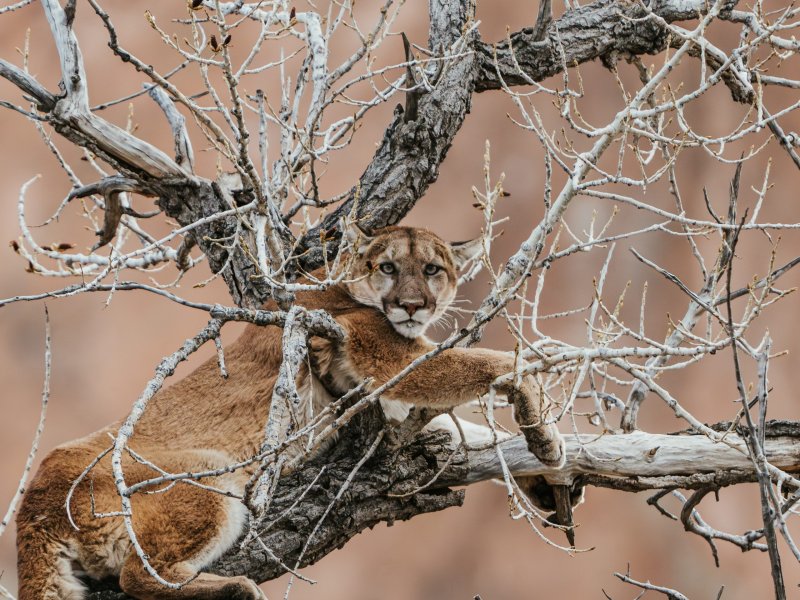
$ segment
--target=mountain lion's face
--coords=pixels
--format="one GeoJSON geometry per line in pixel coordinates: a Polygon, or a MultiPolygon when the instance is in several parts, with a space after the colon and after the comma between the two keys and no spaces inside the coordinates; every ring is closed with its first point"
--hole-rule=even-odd
{"type": "Polygon", "coordinates": [[[456,294],[459,269],[469,260],[475,257],[481,249],[480,240],[462,243],[449,244],[428,230],[406,227],[389,227],[375,233],[374,237],[359,236],[355,243],[357,258],[353,272],[354,281],[347,286],[354,300],[383,311],[398,333],[406,337],[413,338],[422,335],[428,326],[443,316],[456,294]]]}

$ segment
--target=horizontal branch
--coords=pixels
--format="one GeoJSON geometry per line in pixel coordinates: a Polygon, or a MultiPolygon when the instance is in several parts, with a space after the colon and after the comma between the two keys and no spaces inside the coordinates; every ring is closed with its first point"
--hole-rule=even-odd
{"type": "MultiPolygon", "coordinates": [[[[545,475],[550,481],[569,483],[583,476],[589,476],[593,485],[631,491],[672,487],[693,488],[717,484],[726,485],[756,480],[757,475],[750,457],[723,443],[716,443],[704,436],[691,434],[662,435],[638,431],[629,434],[596,436],[592,435],[565,436],[567,444],[567,464],[560,472],[543,465],[528,451],[523,439],[519,437],[503,442],[501,446],[505,460],[511,472],[516,475],[545,475]]],[[[502,477],[502,467],[494,448],[468,454],[467,477],[443,475],[442,484],[461,485],[502,477]]],[[[767,438],[765,448],[768,461],[774,466],[790,472],[800,471],[800,427],[795,436],[785,435],[767,438]]],[[[745,444],[739,435],[729,434],[731,444],[745,444]]]]}
{"type": "MultiPolygon", "coordinates": [[[[651,2],[648,9],[642,2],[620,2],[616,0],[598,0],[585,6],[570,10],[550,25],[545,40],[537,41],[537,32],[532,26],[512,34],[508,39],[496,44],[477,43],[475,49],[480,58],[480,72],[474,89],[478,92],[500,89],[505,86],[524,85],[541,81],[562,72],[565,67],[571,67],[615,53],[654,54],[665,49],[668,39],[668,31],[653,18],[648,18],[648,10],[668,23],[696,18],[707,11],[709,5],[703,0],[662,0],[651,2]]],[[[724,10],[731,10],[737,4],[734,0],[724,10]]]]}
{"type": "MultiPolygon", "coordinates": [[[[289,315],[283,311],[249,310],[216,305],[210,311],[211,317],[226,321],[236,321],[252,323],[258,325],[276,325],[283,328],[289,315]]],[[[301,309],[295,317],[310,334],[321,336],[339,341],[344,340],[344,332],[340,325],[326,312],[322,310],[307,310],[301,309]]]]}
{"type": "MultiPolygon", "coordinates": [[[[756,480],[757,474],[749,457],[723,443],[714,443],[703,435],[689,434],[664,435],[636,432],[632,434],[596,436],[567,436],[567,464],[561,471],[545,466],[528,451],[524,440],[518,436],[501,443],[506,465],[517,476],[545,475],[549,481],[569,483],[576,480],[593,485],[634,492],[647,489],[719,487],[756,480]]],[[[502,477],[503,471],[495,448],[465,452],[457,447],[447,427],[420,434],[412,443],[397,448],[385,447],[365,466],[351,486],[344,502],[334,509],[327,533],[314,540],[313,550],[298,566],[311,564],[365,528],[379,521],[411,517],[416,509],[426,512],[460,504],[454,496],[447,501],[439,494],[450,493],[450,488],[502,477]],[[406,495],[411,491],[420,489],[425,493],[406,495]],[[401,501],[413,501],[414,510],[406,503],[401,501]]],[[[325,484],[309,491],[284,523],[272,525],[261,539],[286,564],[293,565],[299,549],[316,523],[313,515],[321,514],[363,451],[353,447],[353,431],[375,430],[374,416],[365,415],[366,423],[354,422],[330,456],[315,458],[286,480],[282,480],[267,522],[295,501],[325,466],[325,484]]],[[[284,568],[253,545],[242,549],[235,547],[213,566],[212,572],[228,575],[245,573],[261,582],[284,573],[284,568]]],[[[790,472],[800,470],[800,424],[779,424],[766,439],[765,450],[770,464],[790,472]]],[[[730,433],[730,443],[742,443],[739,435],[730,433]]],[[[471,425],[470,429],[485,431],[488,439],[488,429],[471,425]]]]}
{"type": "MultiPolygon", "coordinates": [[[[495,447],[466,452],[458,448],[450,434],[452,426],[420,433],[410,444],[394,446],[385,442],[351,482],[346,493],[327,515],[297,566],[297,562],[309,536],[364,452],[363,432],[380,430],[383,420],[377,407],[356,417],[330,452],[310,460],[297,471],[281,478],[268,513],[256,526],[262,540],[243,547],[235,545],[208,570],[226,576],[245,574],[260,582],[284,575],[287,565],[299,568],[313,563],[344,544],[356,534],[380,522],[403,520],[421,514],[461,505],[464,493],[450,488],[502,477],[502,467],[495,447]]],[[[636,432],[625,435],[567,435],[567,463],[561,471],[545,466],[528,451],[524,440],[519,435],[500,444],[509,471],[516,476],[545,475],[550,482],[579,483],[632,492],[654,489],[722,487],[758,479],[751,458],[723,443],[714,443],[703,435],[687,433],[670,435],[636,432]]],[[[765,441],[766,457],[772,465],[789,472],[800,471],[800,423],[772,422],[765,441]]],[[[97,591],[90,600],[122,600],[123,594],[97,591]]],[[[471,425],[468,434],[471,440],[478,429],[489,439],[488,428],[471,425]]],[[[743,442],[737,433],[729,433],[731,444],[743,442]]]]}

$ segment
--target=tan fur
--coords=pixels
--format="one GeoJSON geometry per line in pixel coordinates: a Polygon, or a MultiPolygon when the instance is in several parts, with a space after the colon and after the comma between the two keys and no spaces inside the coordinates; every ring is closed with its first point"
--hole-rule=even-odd
{"type": "MultiPolygon", "coordinates": [[[[299,382],[303,417],[331,400],[328,391],[341,394],[368,377],[378,387],[417,357],[435,347],[423,334],[426,327],[441,317],[455,296],[459,266],[476,252],[476,243],[452,247],[430,232],[421,229],[390,227],[358,242],[352,282],[299,296],[297,302],[308,309],[326,309],[347,332],[342,344],[315,337],[311,343],[314,374],[305,369],[299,382]]],[[[95,514],[120,510],[108,455],[74,491],[71,514],[79,530],[69,524],[64,505],[71,484],[92,460],[107,447],[118,423],[89,436],[59,447],[46,457],[25,496],[18,517],[19,600],[51,599],[76,600],[84,593],[73,573],[82,571],[92,577],[119,576],[122,589],[135,598],[231,598],[256,599],[262,595],[249,579],[200,575],[180,590],[167,589],[147,574],[131,546],[120,518],[93,516],[91,506],[93,496],[95,514]]],[[[128,447],[163,469],[175,472],[214,468],[252,456],[258,451],[281,358],[281,330],[252,326],[225,352],[229,378],[223,379],[213,358],[183,380],[156,394],[136,428],[128,447]]],[[[132,497],[135,531],[154,568],[168,581],[183,581],[208,565],[235,542],[246,518],[239,502],[190,485],[178,484],[158,494],[136,494],[132,497]]],[[[451,349],[422,364],[383,395],[392,420],[403,420],[411,403],[424,406],[453,407],[487,392],[491,381],[513,369],[512,355],[484,349],[451,349]]],[[[532,451],[545,463],[559,465],[563,460],[563,443],[555,427],[541,425],[539,400],[530,377],[525,379],[521,391],[506,389],[532,451]]],[[[241,493],[250,473],[245,471],[205,480],[205,484],[241,493]]],[[[157,475],[151,469],[124,456],[124,468],[128,485],[157,475]]]]}

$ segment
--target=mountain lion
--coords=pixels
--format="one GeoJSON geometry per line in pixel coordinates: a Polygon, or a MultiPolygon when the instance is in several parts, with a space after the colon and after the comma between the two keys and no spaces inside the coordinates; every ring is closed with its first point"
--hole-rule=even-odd
{"type": "MultiPolygon", "coordinates": [[[[373,389],[391,378],[417,357],[436,347],[423,335],[427,327],[441,318],[455,297],[459,269],[480,251],[479,241],[451,245],[424,229],[391,226],[355,243],[351,280],[325,290],[299,293],[296,302],[309,309],[326,309],[346,332],[342,343],[314,337],[311,344],[311,369],[304,366],[297,384],[306,401],[320,406],[371,377],[373,389]]],[[[108,456],[99,461],[73,492],[70,512],[74,528],[65,509],[65,499],[76,478],[107,448],[120,423],[56,448],[45,458],[24,497],[17,520],[19,599],[79,600],[86,592],[77,574],[94,578],[117,577],[124,592],[138,599],[255,599],[263,597],[255,583],[246,577],[223,577],[201,573],[180,589],[168,589],[148,574],[132,546],[121,517],[95,515],[121,509],[108,456]]],[[[215,469],[259,453],[273,388],[282,358],[281,330],[249,325],[239,340],[226,350],[228,378],[221,377],[216,358],[208,361],[184,379],[155,395],[141,418],[127,447],[170,473],[215,469]]],[[[192,485],[178,484],[159,494],[133,494],[133,525],[142,548],[161,577],[172,582],[186,581],[208,566],[238,540],[248,519],[242,502],[192,485]]],[[[388,421],[402,421],[413,405],[449,408],[485,395],[496,378],[515,369],[512,354],[477,348],[453,348],[442,352],[418,366],[381,397],[388,421]]],[[[553,424],[543,425],[541,401],[530,375],[517,388],[498,389],[509,397],[530,449],[546,465],[562,466],[565,453],[564,442],[553,424]]],[[[203,480],[205,484],[240,495],[253,470],[243,470],[203,480]]],[[[127,456],[123,457],[127,485],[154,477],[152,468],[127,456]]]]}

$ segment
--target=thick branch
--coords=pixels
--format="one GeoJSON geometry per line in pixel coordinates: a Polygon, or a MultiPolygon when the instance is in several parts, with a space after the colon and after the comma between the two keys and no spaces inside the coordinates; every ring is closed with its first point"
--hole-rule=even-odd
{"type": "MultiPolygon", "coordinates": [[[[419,435],[412,443],[398,448],[382,446],[378,454],[363,467],[338,505],[331,511],[306,552],[299,566],[311,564],[348,542],[354,535],[382,521],[390,522],[462,504],[464,494],[449,489],[503,476],[495,448],[464,453],[443,430],[419,435]],[[437,481],[411,497],[402,494],[426,484],[447,464],[437,481]]],[[[701,434],[660,435],[637,432],[632,434],[596,436],[567,436],[567,465],[559,471],[543,466],[527,449],[524,440],[518,436],[501,444],[506,463],[514,475],[546,475],[552,482],[577,480],[586,484],[632,492],[654,489],[720,487],[757,480],[757,474],[749,457],[723,443],[714,443],[701,434]]],[[[318,520],[364,451],[363,431],[374,430],[382,418],[376,412],[358,416],[331,453],[306,463],[299,471],[281,479],[269,511],[259,526],[262,541],[284,564],[292,567],[318,520]]],[[[258,543],[242,548],[236,545],[209,570],[224,575],[246,574],[260,582],[285,574],[285,568],[258,543]]],[[[800,471],[800,423],[773,423],[764,444],[766,457],[773,466],[792,472],[800,471]]],[[[92,600],[107,600],[124,596],[97,592],[92,600]]],[[[731,432],[731,442],[742,443],[742,437],[731,432]]]]}
{"type": "MultiPolygon", "coordinates": [[[[669,487],[696,488],[715,483],[726,485],[756,480],[757,474],[749,457],[723,443],[715,443],[703,435],[664,435],[635,432],[626,435],[584,436],[567,436],[567,464],[562,470],[556,471],[545,467],[529,452],[521,437],[502,443],[505,459],[511,472],[518,475],[546,475],[550,480],[568,482],[585,475],[593,477],[592,484],[631,491],[669,487]]],[[[469,454],[467,478],[463,479],[444,477],[442,482],[458,486],[503,476],[501,466],[494,448],[469,454]]],[[[765,447],[768,461],[774,466],[789,471],[800,470],[800,435],[770,437],[765,447]]],[[[735,434],[730,434],[730,443],[743,444],[743,439],[735,434]]]]}
{"type": "MultiPolygon", "coordinates": [[[[391,497],[386,495],[400,486],[418,485],[432,478],[449,446],[449,437],[438,433],[399,450],[382,448],[378,455],[367,463],[352,482],[340,502],[335,504],[303,554],[299,567],[312,564],[337,548],[341,547],[358,533],[381,522],[389,523],[463,504],[464,492],[441,487],[423,492],[412,497],[391,497]]],[[[287,565],[293,567],[317,523],[364,452],[364,444],[344,442],[343,447],[338,446],[331,457],[306,463],[300,471],[282,479],[273,498],[269,512],[258,529],[268,531],[260,536],[265,545],[287,565]],[[324,466],[325,470],[306,495],[288,515],[271,527],[273,520],[286,512],[317,477],[324,466]]],[[[253,544],[243,549],[235,547],[212,566],[211,571],[220,574],[245,574],[258,581],[265,581],[283,575],[286,569],[267,554],[259,544],[253,544]]],[[[463,469],[463,462],[453,470],[463,469]]]]}
{"type": "MultiPolygon", "coordinates": [[[[654,20],[648,18],[645,3],[613,0],[598,0],[590,4],[569,11],[549,26],[545,40],[537,41],[535,28],[526,28],[511,35],[510,39],[497,44],[478,43],[474,46],[479,58],[479,74],[474,87],[477,92],[500,89],[503,85],[514,86],[539,82],[563,71],[564,67],[570,67],[615,53],[654,54],[666,49],[667,30],[654,20]]],[[[708,5],[702,0],[679,1],[675,0],[661,0],[650,4],[650,11],[668,23],[696,18],[707,11],[708,5]]],[[[737,3],[733,0],[728,10],[737,3]]]]}
{"type": "Polygon", "coordinates": [[[258,273],[251,257],[247,256],[240,243],[233,243],[243,234],[240,230],[240,221],[233,210],[234,195],[238,190],[227,188],[222,180],[218,183],[197,177],[190,180],[175,179],[162,182],[152,181],[153,193],[159,197],[158,203],[165,213],[184,227],[205,219],[210,219],[203,225],[192,230],[191,234],[209,261],[209,266],[214,273],[219,273],[226,283],[232,299],[239,307],[254,309],[260,308],[268,298],[268,290],[262,281],[252,277],[258,273]],[[223,218],[211,218],[227,211],[230,215],[223,218]]]}
{"type": "MultiPolygon", "coordinates": [[[[354,211],[361,227],[370,230],[395,224],[408,212],[437,178],[440,166],[470,108],[475,79],[478,73],[476,57],[472,53],[449,62],[443,69],[433,90],[419,98],[414,119],[404,120],[402,105],[397,105],[393,121],[388,128],[376,153],[346,201],[323,221],[321,226],[310,231],[302,240],[301,248],[309,252],[303,256],[302,264],[307,270],[322,264],[321,232],[328,238],[339,239],[341,232],[335,231],[340,219],[354,211]]],[[[454,52],[453,44],[460,39],[472,17],[472,2],[444,2],[430,0],[430,47],[440,55],[454,52]]],[[[476,33],[467,33],[466,45],[462,50],[468,49],[477,38],[476,33]]]]}

